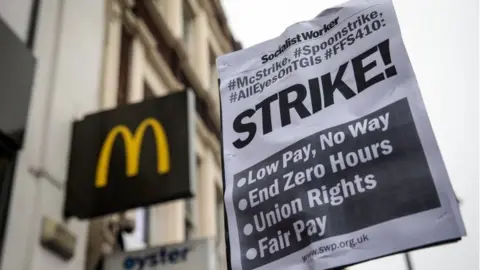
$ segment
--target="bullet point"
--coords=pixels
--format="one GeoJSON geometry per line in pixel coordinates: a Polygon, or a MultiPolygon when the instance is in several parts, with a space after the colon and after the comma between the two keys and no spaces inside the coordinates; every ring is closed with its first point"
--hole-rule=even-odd
{"type": "Polygon", "coordinates": [[[244,231],[243,229],[244,234],[248,236],[249,235],[251,234],[253,230],[253,226],[250,224],[248,224],[244,226],[244,231]]]}
{"type": "Polygon", "coordinates": [[[241,211],[242,209],[242,211],[246,209],[247,207],[247,200],[245,199],[241,199],[239,202],[238,206],[241,211]]]}
{"type": "Polygon", "coordinates": [[[256,258],[257,254],[257,253],[256,249],[252,248],[251,248],[247,251],[246,256],[249,260],[252,260],[256,258]]]}
{"type": "Polygon", "coordinates": [[[246,182],[246,178],[241,178],[237,183],[237,187],[242,187],[246,182]]]}

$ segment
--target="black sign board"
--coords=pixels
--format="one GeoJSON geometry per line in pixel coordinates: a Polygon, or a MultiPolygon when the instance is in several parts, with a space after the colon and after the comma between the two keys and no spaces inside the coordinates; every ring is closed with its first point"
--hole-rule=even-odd
{"type": "Polygon", "coordinates": [[[32,53],[26,46],[6,24],[0,19],[0,111],[0,140],[4,139],[12,142],[18,150],[22,143],[22,133],[26,126],[28,111],[30,100],[33,77],[36,61],[32,53]]]}
{"type": "Polygon", "coordinates": [[[181,198],[188,198],[194,196],[194,150],[193,146],[194,132],[194,94],[190,91],[185,91],[149,100],[140,103],[125,106],[87,116],[81,121],[74,123],[72,143],[71,147],[65,211],[66,217],[75,216],[82,219],[94,217],[181,198]]]}

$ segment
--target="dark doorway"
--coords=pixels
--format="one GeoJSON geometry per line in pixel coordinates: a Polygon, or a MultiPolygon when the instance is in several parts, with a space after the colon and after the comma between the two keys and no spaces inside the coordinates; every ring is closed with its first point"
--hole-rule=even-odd
{"type": "Polygon", "coordinates": [[[13,181],[14,172],[15,166],[15,162],[16,158],[14,154],[5,152],[4,149],[0,148],[0,261],[2,260],[1,255],[3,251],[4,241],[8,216],[10,200],[13,181]]]}

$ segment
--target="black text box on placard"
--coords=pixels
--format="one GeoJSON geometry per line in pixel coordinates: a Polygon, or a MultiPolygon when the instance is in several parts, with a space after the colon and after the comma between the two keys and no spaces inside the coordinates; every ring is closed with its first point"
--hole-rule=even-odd
{"type": "Polygon", "coordinates": [[[234,180],[233,200],[240,238],[242,265],[249,270],[276,260],[301,249],[316,241],[351,232],[394,219],[439,207],[440,202],[412,116],[407,99],[405,98],[356,120],[330,128],[309,136],[297,142],[257,164],[235,175],[234,180]],[[280,248],[283,240],[284,247],[270,253],[270,239],[277,239],[280,248]],[[308,224],[316,224],[318,233],[307,236],[308,224]],[[303,221],[304,231],[300,230],[303,221]],[[289,238],[287,247],[285,237],[289,238]]]}

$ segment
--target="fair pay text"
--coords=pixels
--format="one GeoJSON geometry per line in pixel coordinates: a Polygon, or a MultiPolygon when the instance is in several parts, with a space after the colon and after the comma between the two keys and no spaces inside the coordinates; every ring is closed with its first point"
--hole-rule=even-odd
{"type": "Polygon", "coordinates": [[[264,237],[258,241],[260,254],[260,257],[268,256],[269,254],[273,254],[281,250],[290,246],[293,241],[301,242],[305,236],[307,238],[310,236],[315,235],[322,236],[325,232],[327,216],[323,214],[323,216],[313,218],[305,221],[303,220],[298,220],[293,223],[293,236],[290,230],[285,231],[277,230],[277,237],[264,237]]]}

